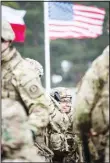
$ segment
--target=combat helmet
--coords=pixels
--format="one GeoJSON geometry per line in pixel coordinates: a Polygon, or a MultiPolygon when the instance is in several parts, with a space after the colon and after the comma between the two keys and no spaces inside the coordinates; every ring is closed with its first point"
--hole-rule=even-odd
{"type": "Polygon", "coordinates": [[[13,30],[11,26],[6,20],[2,20],[2,27],[1,38],[6,41],[13,41],[15,39],[15,35],[13,30]]]}
{"type": "Polygon", "coordinates": [[[33,59],[27,58],[24,60],[28,61],[28,62],[31,66],[36,72],[36,74],[37,72],[40,77],[43,76],[44,72],[43,71],[43,66],[37,61],[33,59]]]}
{"type": "Polygon", "coordinates": [[[50,93],[51,96],[58,101],[63,101],[63,99],[70,98],[71,101],[72,97],[72,94],[70,89],[69,88],[61,87],[55,87],[57,88],[53,88],[50,93]]]}

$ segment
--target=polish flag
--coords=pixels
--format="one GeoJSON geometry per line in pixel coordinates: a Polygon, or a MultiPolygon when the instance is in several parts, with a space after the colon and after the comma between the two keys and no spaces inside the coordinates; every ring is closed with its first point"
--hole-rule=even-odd
{"type": "Polygon", "coordinates": [[[17,10],[7,6],[2,6],[2,18],[6,20],[10,23],[12,27],[14,32],[15,32],[15,36],[16,36],[14,41],[17,42],[24,42],[25,38],[26,25],[25,24],[23,18],[25,16],[26,12],[25,10],[17,10]]]}

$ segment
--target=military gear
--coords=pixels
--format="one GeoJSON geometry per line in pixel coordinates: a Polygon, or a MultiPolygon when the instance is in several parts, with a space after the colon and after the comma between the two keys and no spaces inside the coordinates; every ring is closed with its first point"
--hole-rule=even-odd
{"type": "MultiPolygon", "coordinates": [[[[52,97],[48,95],[47,97],[49,102],[49,105],[51,109],[49,111],[49,124],[46,129],[45,133],[43,132],[44,137],[46,145],[49,146],[49,137],[50,131],[53,136],[53,134],[58,135],[56,134],[61,135],[63,134],[61,133],[64,133],[67,129],[68,124],[66,119],[67,119],[66,113],[65,115],[62,115],[61,111],[60,106],[52,97]]],[[[33,67],[32,65],[31,67],[38,76],[38,72],[37,74],[38,70],[40,75],[41,73],[40,74],[41,70],[41,65],[38,65],[40,64],[36,61],[28,58],[26,58],[27,62],[28,60],[31,66],[32,63],[33,67]]],[[[59,141],[62,145],[62,142],[64,142],[62,138],[61,140],[61,136],[59,140],[58,138],[55,143],[56,144],[58,149],[60,144],[58,143],[59,141]]],[[[39,141],[36,142],[40,144],[42,143],[39,143],[39,141]]],[[[55,147],[51,149],[57,148],[54,146],[55,147]]]]}
{"type": "Polygon", "coordinates": [[[57,93],[57,97],[56,101],[58,98],[58,102],[60,98],[60,101],[64,99],[65,98],[70,98],[71,100],[72,96],[70,89],[63,87],[57,87],[53,89],[52,89],[50,93],[50,94],[54,99],[55,97],[56,92],[57,93]]]}
{"type": "MultiPolygon", "coordinates": [[[[27,121],[29,129],[30,130],[33,132],[35,137],[40,136],[44,135],[43,134],[44,129],[49,125],[49,129],[56,133],[60,134],[65,132],[66,130],[67,123],[65,123],[64,118],[61,112],[60,111],[59,104],[56,104],[56,101],[46,94],[44,89],[40,83],[39,82],[39,75],[33,71],[33,69],[26,60],[22,58],[18,51],[14,48],[10,47],[4,51],[2,54],[2,99],[4,99],[8,98],[15,101],[19,102],[22,106],[27,116],[27,121]]],[[[38,149],[36,147],[36,156],[37,154],[38,149]]],[[[61,138],[60,141],[62,141],[61,138]]]]}
{"type": "Polygon", "coordinates": [[[33,71],[27,62],[27,61],[24,60],[16,50],[15,48],[8,48],[2,55],[2,98],[8,98],[13,99],[16,101],[18,101],[23,105],[24,109],[29,117],[29,119],[28,123],[30,124],[30,128],[35,134],[39,134],[41,127],[45,126],[48,124],[49,120],[49,102],[45,95],[43,87],[40,84],[37,80],[37,76],[33,71]],[[45,96],[45,100],[43,99],[45,96]],[[44,114],[43,115],[43,116],[40,115],[44,114]],[[39,126],[39,127],[36,126],[40,125],[39,126]],[[35,112],[36,109],[36,114],[35,112]]]}
{"type": "Polygon", "coordinates": [[[26,57],[26,61],[28,61],[31,66],[36,72],[36,74],[37,72],[39,76],[43,76],[44,74],[43,70],[43,66],[37,61],[33,59],[27,58],[26,57]]]}
{"type": "Polygon", "coordinates": [[[41,156],[45,156],[47,162],[52,162],[52,157],[53,159],[54,154],[46,145],[41,143],[40,145],[37,140],[35,143],[35,145],[39,150],[39,155],[41,156]]]}
{"type": "Polygon", "coordinates": [[[4,39],[6,41],[13,41],[15,39],[15,35],[13,30],[11,26],[6,20],[2,20],[2,31],[1,35],[2,39],[4,39]]]}
{"type": "Polygon", "coordinates": [[[54,107],[55,108],[51,107],[52,109],[49,115],[50,115],[50,120],[48,128],[49,142],[50,149],[55,150],[57,150],[62,149],[63,151],[64,143],[63,145],[65,137],[64,135],[67,129],[69,124],[68,123],[68,118],[66,114],[62,114],[61,111],[61,109],[59,103],[56,102],[58,101],[55,101],[51,96],[50,106],[54,104],[54,107]]]}
{"type": "Polygon", "coordinates": [[[94,162],[97,160],[98,163],[103,163],[106,156],[105,152],[107,147],[109,123],[109,46],[107,46],[103,52],[103,54],[98,57],[93,63],[89,70],[86,72],[85,76],[84,76],[79,89],[77,93],[75,105],[74,104],[75,110],[74,117],[73,126],[76,125],[79,130],[80,131],[88,135],[88,139],[90,136],[90,148],[89,146],[92,161],[94,162]],[[89,134],[91,130],[96,134],[89,134]],[[94,152],[92,151],[96,151],[97,155],[94,156],[94,152]]]}
{"type": "MultiPolygon", "coordinates": [[[[72,91],[70,91],[70,89],[63,87],[60,87],[52,89],[51,94],[51,96],[59,102],[61,107],[61,111],[63,110],[63,106],[61,104],[65,102],[65,103],[69,103],[71,105],[69,105],[70,107],[69,112],[66,112],[67,117],[68,117],[67,121],[68,125],[68,127],[63,136],[64,136],[64,140],[63,144],[59,145],[60,148],[54,147],[54,152],[55,154],[54,161],[59,159],[59,162],[68,162],[73,160],[74,162],[78,162],[79,160],[79,154],[78,145],[76,141],[75,140],[76,134],[75,137],[72,133],[72,125],[73,111],[71,107],[72,99],[72,91]],[[62,148],[63,146],[63,150],[62,148]],[[59,153],[60,151],[60,155],[59,153]]],[[[51,144],[55,146],[54,144],[55,144],[58,145],[55,143],[57,139],[57,143],[60,136],[61,138],[61,135],[51,135],[52,137],[50,138],[51,144]]],[[[62,111],[62,115],[64,114],[62,111]]]]}
{"type": "Polygon", "coordinates": [[[60,96],[58,92],[55,92],[54,95],[54,99],[59,102],[60,102],[61,98],[60,100],[60,96]]]}
{"type": "MultiPolygon", "coordinates": [[[[22,106],[22,109],[26,115],[26,121],[28,128],[29,131],[32,137],[32,132],[30,131],[33,131],[34,135],[38,135],[42,133],[42,129],[46,127],[49,122],[49,109],[50,109],[48,101],[44,92],[44,90],[37,80],[37,76],[39,78],[33,71],[33,69],[29,65],[20,55],[16,50],[15,48],[11,47],[7,48],[2,54],[2,99],[8,99],[18,103],[22,106]],[[45,96],[45,100],[43,99],[44,97],[42,96],[45,96]],[[43,103],[44,100],[44,105],[43,103]],[[36,109],[36,114],[35,112],[36,109]]],[[[14,112],[14,113],[15,115],[11,116],[13,121],[11,124],[12,124],[13,130],[8,132],[11,132],[16,135],[19,135],[16,130],[16,115],[17,114],[17,118],[18,120],[20,112],[19,114],[20,109],[18,105],[13,112],[12,108],[11,107],[7,109],[7,107],[5,108],[7,115],[14,112]],[[14,123],[14,118],[15,118],[15,122],[14,123]],[[17,113],[15,111],[16,110],[17,113]]],[[[45,160],[45,156],[39,156],[38,152],[38,148],[32,147],[35,148],[33,154],[33,155],[29,152],[32,158],[32,160],[36,161],[36,157],[33,156],[36,152],[36,156],[40,157],[43,163],[45,160]]],[[[12,157],[7,151],[8,156],[3,159],[13,157],[14,159],[16,155],[13,153],[12,157]]],[[[23,125],[21,122],[20,127],[20,131],[22,134],[22,129],[23,125]]],[[[18,154],[19,153],[19,149],[17,147],[16,153],[18,154]]],[[[22,141],[26,140],[24,139],[26,138],[21,138],[22,141]]],[[[5,127],[2,132],[5,133],[5,127]]],[[[10,143],[9,148],[11,148],[11,144],[10,143]]],[[[11,127],[9,125],[9,131],[11,127]]],[[[29,153],[25,155],[29,156],[29,153]]],[[[16,149],[16,145],[15,143],[15,147],[16,149]]],[[[28,135],[27,133],[25,136],[28,135]]],[[[3,143],[6,144],[7,142],[3,143]]],[[[22,151],[21,154],[19,155],[22,155],[22,151]]]]}

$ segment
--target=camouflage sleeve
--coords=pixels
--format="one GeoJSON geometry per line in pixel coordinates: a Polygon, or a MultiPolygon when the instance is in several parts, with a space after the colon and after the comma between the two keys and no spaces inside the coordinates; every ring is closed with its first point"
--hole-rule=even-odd
{"type": "Polygon", "coordinates": [[[104,58],[108,58],[104,56],[106,56],[106,50],[104,50],[103,54],[96,59],[93,63],[91,67],[86,73],[80,85],[78,90],[74,107],[75,113],[74,111],[73,124],[73,130],[76,126],[78,127],[82,130],[89,130],[91,125],[90,122],[90,115],[92,110],[95,106],[99,97],[101,89],[103,86],[105,78],[105,73],[106,61],[104,63],[104,58]],[[85,127],[86,125],[86,129],[85,127]]]}
{"type": "Polygon", "coordinates": [[[19,67],[12,73],[14,73],[14,77],[13,84],[15,87],[20,97],[22,102],[26,109],[27,113],[29,116],[29,117],[28,121],[32,131],[37,134],[40,132],[40,129],[46,126],[48,126],[47,125],[49,121],[49,110],[50,108],[48,98],[47,98],[43,88],[39,82],[38,81],[36,76],[34,72],[27,68],[23,67],[20,67],[24,65],[19,65],[19,67]]]}
{"type": "Polygon", "coordinates": [[[55,100],[51,97],[50,98],[50,109],[51,107],[49,114],[49,122],[51,127],[53,131],[59,133],[63,133],[67,130],[68,126],[68,118],[66,114],[62,114],[61,111],[59,104],[58,106],[55,100]]]}
{"type": "Polygon", "coordinates": [[[66,131],[69,125],[69,122],[68,117],[65,113],[61,113],[61,111],[60,107],[57,103],[53,98],[49,98],[51,99],[50,103],[51,109],[49,113],[49,137],[50,135],[49,142],[50,142],[49,145],[50,148],[55,151],[57,150],[61,151],[65,149],[65,145],[66,131]]]}

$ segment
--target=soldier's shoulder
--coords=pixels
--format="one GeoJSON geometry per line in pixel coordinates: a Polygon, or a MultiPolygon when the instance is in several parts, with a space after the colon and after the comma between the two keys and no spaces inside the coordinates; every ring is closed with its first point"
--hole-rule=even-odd
{"type": "Polygon", "coordinates": [[[101,55],[93,62],[92,67],[92,71],[96,73],[98,78],[103,79],[101,80],[106,80],[108,78],[109,70],[109,46],[107,46],[103,51],[101,55]]]}
{"type": "MultiPolygon", "coordinates": [[[[109,65],[109,46],[108,46],[103,50],[102,54],[93,61],[93,67],[97,67],[101,66],[101,67],[109,65]]],[[[100,69],[99,68],[99,70],[100,70],[100,69]]]]}
{"type": "Polygon", "coordinates": [[[20,83],[22,82],[23,83],[27,83],[27,82],[35,80],[35,82],[39,81],[39,77],[27,62],[23,59],[21,59],[21,60],[17,65],[16,67],[13,71],[13,75],[14,79],[20,83]]]}
{"type": "Polygon", "coordinates": [[[109,54],[109,44],[104,50],[103,52],[109,54]]]}
{"type": "Polygon", "coordinates": [[[109,44],[103,51],[100,57],[102,59],[100,60],[106,61],[110,61],[108,60],[109,58],[109,44]]]}
{"type": "Polygon", "coordinates": [[[32,68],[28,63],[29,62],[24,61],[26,60],[22,58],[19,63],[18,63],[16,67],[13,71],[16,75],[20,75],[20,74],[33,76],[37,76],[35,72],[34,72],[32,68]]]}

